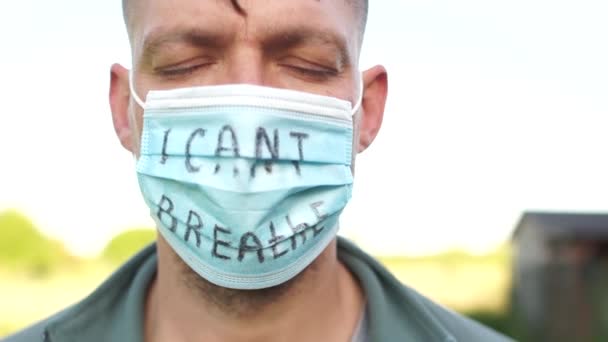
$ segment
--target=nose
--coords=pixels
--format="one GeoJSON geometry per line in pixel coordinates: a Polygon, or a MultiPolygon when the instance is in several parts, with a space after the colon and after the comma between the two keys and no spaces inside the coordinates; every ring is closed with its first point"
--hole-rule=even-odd
{"type": "Polygon", "coordinates": [[[264,63],[262,54],[258,51],[252,48],[242,48],[235,51],[229,59],[227,68],[228,70],[226,83],[248,84],[259,85],[264,85],[264,63]]]}

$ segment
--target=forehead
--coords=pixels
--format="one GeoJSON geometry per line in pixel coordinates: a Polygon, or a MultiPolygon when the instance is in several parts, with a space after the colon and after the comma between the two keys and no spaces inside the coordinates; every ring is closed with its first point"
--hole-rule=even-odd
{"type": "Polygon", "coordinates": [[[348,45],[355,45],[358,35],[358,27],[356,17],[356,11],[349,0],[238,0],[246,15],[239,14],[233,6],[230,0],[129,0],[132,2],[129,11],[129,28],[131,33],[134,50],[138,50],[148,36],[164,31],[169,31],[179,28],[203,28],[207,30],[220,30],[225,34],[231,33],[243,39],[253,42],[265,33],[271,32],[276,33],[286,29],[292,30],[300,28],[306,31],[313,29],[325,32],[332,32],[346,41],[348,45]]]}

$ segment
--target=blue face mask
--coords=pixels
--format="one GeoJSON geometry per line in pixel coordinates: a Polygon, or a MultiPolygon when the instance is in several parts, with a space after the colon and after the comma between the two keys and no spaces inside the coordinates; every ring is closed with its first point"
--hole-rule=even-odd
{"type": "Polygon", "coordinates": [[[138,104],[144,108],[143,126],[136,168],[140,189],[161,234],[176,253],[200,276],[219,286],[236,289],[257,289],[275,286],[292,278],[313,262],[336,236],[338,229],[338,218],[351,196],[352,184],[351,159],[353,155],[353,114],[358,110],[361,98],[353,110],[350,103],[339,99],[288,90],[249,85],[222,85],[149,92],[144,104],[137,96],[131,80],[131,93],[138,104]]]}

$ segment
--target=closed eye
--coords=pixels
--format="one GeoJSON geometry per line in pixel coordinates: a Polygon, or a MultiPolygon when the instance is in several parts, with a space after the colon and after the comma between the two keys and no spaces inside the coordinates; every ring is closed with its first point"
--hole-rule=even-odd
{"type": "Polygon", "coordinates": [[[338,75],[338,71],[333,69],[328,68],[316,67],[310,67],[306,66],[306,67],[301,66],[292,64],[281,64],[282,67],[300,76],[322,80],[328,79],[334,77],[338,75]]]}
{"type": "Polygon", "coordinates": [[[199,57],[177,63],[162,66],[154,68],[154,72],[162,77],[171,78],[175,78],[189,75],[201,69],[212,66],[215,62],[214,60],[206,57],[203,58],[199,57]]]}
{"type": "Polygon", "coordinates": [[[160,69],[156,69],[156,73],[164,77],[168,77],[170,78],[189,75],[193,73],[199,69],[212,65],[212,63],[204,63],[202,64],[197,64],[185,67],[174,68],[160,69]]]}

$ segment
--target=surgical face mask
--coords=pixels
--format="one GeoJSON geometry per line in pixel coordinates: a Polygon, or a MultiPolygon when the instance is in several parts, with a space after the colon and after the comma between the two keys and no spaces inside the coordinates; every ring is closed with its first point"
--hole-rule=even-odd
{"type": "Polygon", "coordinates": [[[176,253],[199,275],[210,282],[222,287],[237,289],[257,289],[275,286],[291,279],[313,262],[336,236],[338,229],[338,218],[351,196],[353,180],[351,165],[353,150],[353,116],[360,106],[361,96],[354,108],[345,100],[289,90],[250,85],[221,85],[148,92],[145,104],[135,93],[131,75],[130,82],[132,96],[144,110],[139,154],[136,167],[140,189],[161,234],[176,253]]]}

